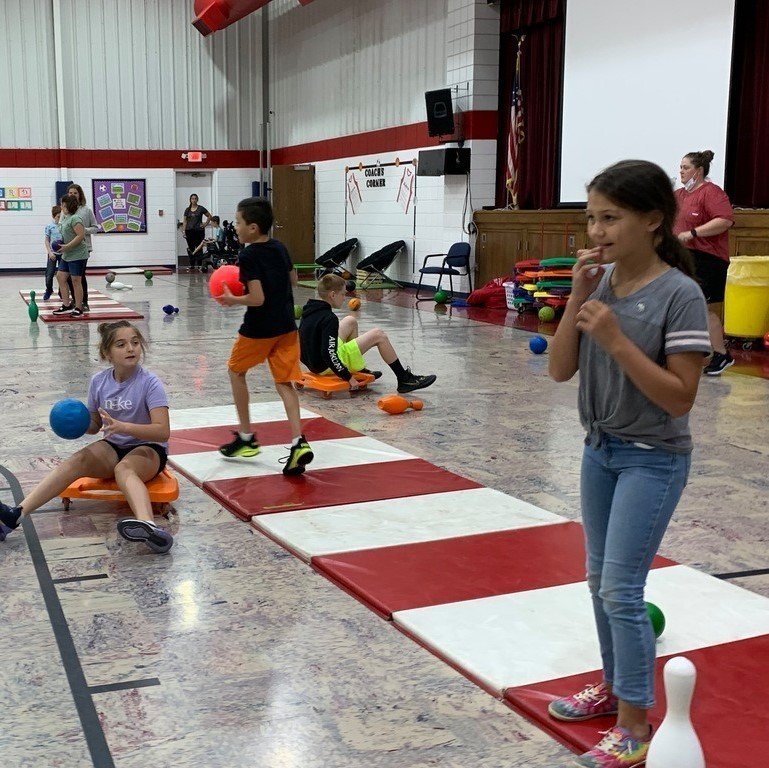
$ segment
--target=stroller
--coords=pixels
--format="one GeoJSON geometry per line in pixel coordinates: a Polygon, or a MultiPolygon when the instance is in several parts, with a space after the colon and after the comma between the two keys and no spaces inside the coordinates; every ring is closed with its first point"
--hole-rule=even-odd
{"type": "Polygon", "coordinates": [[[206,248],[206,253],[201,264],[201,271],[206,273],[209,269],[213,271],[221,266],[231,264],[237,264],[239,253],[241,249],[241,245],[235,232],[234,223],[225,220],[222,224],[220,236],[217,240],[208,244],[206,248]]]}

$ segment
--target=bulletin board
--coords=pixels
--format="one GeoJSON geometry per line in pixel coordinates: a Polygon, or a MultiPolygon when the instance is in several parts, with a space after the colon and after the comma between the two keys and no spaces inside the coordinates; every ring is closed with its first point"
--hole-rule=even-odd
{"type": "Polygon", "coordinates": [[[32,202],[32,191],[30,187],[4,186],[0,186],[0,211],[30,211],[33,209],[32,202]]]}
{"type": "Polygon", "coordinates": [[[94,215],[102,231],[107,234],[134,234],[147,232],[147,220],[146,179],[94,179],[92,183],[94,215]]]}

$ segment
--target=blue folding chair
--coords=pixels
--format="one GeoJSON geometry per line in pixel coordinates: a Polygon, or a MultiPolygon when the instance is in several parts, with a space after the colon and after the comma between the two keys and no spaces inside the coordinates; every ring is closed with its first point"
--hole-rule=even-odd
{"type": "Polygon", "coordinates": [[[469,280],[469,288],[472,293],[472,277],[470,269],[470,256],[471,248],[469,243],[459,242],[452,245],[447,254],[432,254],[424,257],[423,266],[419,271],[420,277],[416,292],[416,301],[432,300],[434,296],[420,297],[420,289],[425,275],[439,275],[439,280],[435,291],[440,290],[443,276],[447,275],[449,279],[451,298],[454,294],[453,283],[453,276],[467,276],[469,280]],[[427,266],[428,260],[442,258],[441,266],[427,266]]]}

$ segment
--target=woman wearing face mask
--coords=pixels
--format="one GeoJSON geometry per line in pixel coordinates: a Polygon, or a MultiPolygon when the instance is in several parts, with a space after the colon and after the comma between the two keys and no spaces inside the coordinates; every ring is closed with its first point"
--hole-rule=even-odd
{"type": "Polygon", "coordinates": [[[716,377],[735,362],[724,345],[723,328],[720,320],[729,261],[728,244],[728,230],[734,223],[732,206],[725,192],[719,187],[707,179],[714,153],[707,150],[700,152],[690,152],[682,158],[680,166],[680,177],[683,188],[676,190],[678,209],[674,230],[680,240],[692,253],[697,277],[709,306],[708,320],[713,356],[703,372],[716,377]]]}

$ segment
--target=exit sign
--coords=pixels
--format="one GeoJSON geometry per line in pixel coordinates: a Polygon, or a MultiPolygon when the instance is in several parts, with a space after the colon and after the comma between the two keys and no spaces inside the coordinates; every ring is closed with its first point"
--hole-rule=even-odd
{"type": "Polygon", "coordinates": [[[197,163],[202,162],[206,155],[201,151],[188,151],[185,155],[181,156],[189,162],[193,163],[197,163]]]}

